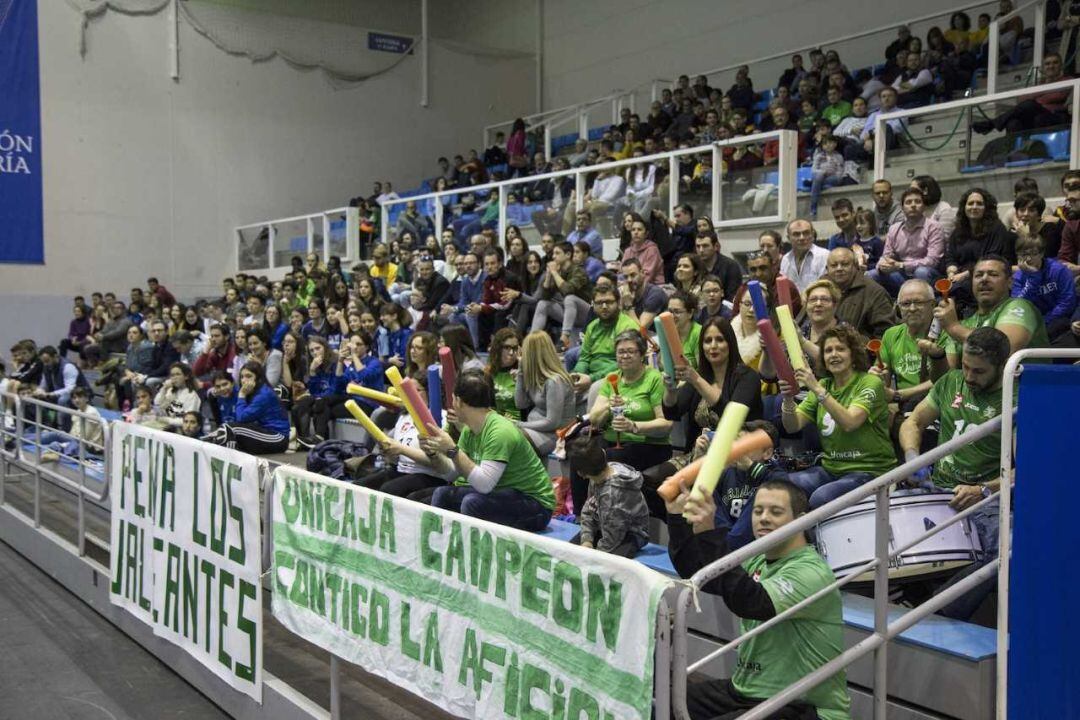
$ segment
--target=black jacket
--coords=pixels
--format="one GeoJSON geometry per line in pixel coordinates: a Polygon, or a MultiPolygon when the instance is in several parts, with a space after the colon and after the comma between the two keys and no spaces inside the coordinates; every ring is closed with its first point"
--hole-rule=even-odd
{"type": "Polygon", "coordinates": [[[959,223],[947,242],[941,268],[943,272],[950,266],[956,266],[960,271],[971,270],[979,258],[988,254],[1002,255],[1012,266],[1017,263],[1015,244],[1017,238],[1016,234],[1006,228],[996,217],[989,228],[983,234],[972,236],[963,234],[959,223]]]}

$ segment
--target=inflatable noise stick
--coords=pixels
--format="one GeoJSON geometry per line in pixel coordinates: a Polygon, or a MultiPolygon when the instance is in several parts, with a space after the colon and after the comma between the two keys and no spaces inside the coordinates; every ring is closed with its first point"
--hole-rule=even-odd
{"type": "Polygon", "coordinates": [[[799,335],[794,323],[789,305],[778,305],[776,310],[782,337],[793,370],[805,367],[805,362],[799,335]]]}
{"type": "MultiPolygon", "coordinates": [[[[683,490],[692,486],[700,471],[705,458],[699,458],[683,468],[665,480],[657,490],[658,495],[667,502],[673,502],[683,490]]],[[[732,444],[728,459],[728,464],[756,451],[772,448],[772,440],[764,430],[755,430],[736,439],[732,444]]]]}
{"type": "Polygon", "coordinates": [[[415,380],[408,378],[401,382],[401,388],[406,400],[406,405],[421,437],[426,437],[430,435],[429,426],[439,427],[428,407],[424,403],[415,380]]]}
{"type": "Polygon", "coordinates": [[[356,395],[373,401],[396,411],[402,409],[402,402],[401,398],[391,394],[379,391],[354,383],[349,383],[346,390],[349,395],[356,395]]]}
{"type": "Polygon", "coordinates": [[[947,278],[941,278],[934,283],[934,289],[939,292],[944,300],[948,300],[949,294],[952,287],[952,281],[947,278]]]}
{"type": "Polygon", "coordinates": [[[442,423],[442,394],[440,390],[441,385],[440,372],[440,366],[437,364],[431,364],[427,370],[427,384],[429,389],[428,396],[428,406],[435,424],[441,427],[442,423]]]}
{"type": "MultiPolygon", "coordinates": [[[[414,386],[412,390],[415,396],[411,398],[405,387],[403,379],[397,367],[391,365],[386,371],[386,375],[391,384],[397,389],[402,398],[404,405],[421,437],[427,437],[429,433],[423,421],[427,419],[420,415],[414,399],[419,400],[419,395],[414,386]]],[[[423,409],[429,418],[430,413],[421,401],[419,404],[423,409]]]]}
{"type": "Polygon", "coordinates": [[[695,481],[691,494],[700,498],[711,495],[729,459],[732,446],[749,412],[748,405],[730,401],[724,410],[695,481]]]}
{"type": "Polygon", "coordinates": [[[765,319],[757,321],[757,327],[767,354],[777,372],[778,377],[786,382],[789,386],[789,396],[798,393],[799,385],[791,365],[769,320],[765,319]]]}
{"type": "Polygon", "coordinates": [[[654,320],[654,324],[656,328],[663,371],[664,375],[671,381],[675,381],[674,364],[671,347],[664,333],[664,328],[661,316],[657,316],[654,320]]]}
{"type": "MultiPolygon", "coordinates": [[[[452,351],[449,347],[444,347],[439,349],[439,360],[442,367],[442,386],[445,391],[445,406],[448,410],[453,408],[453,392],[456,382],[456,369],[454,363],[452,351]]],[[[429,388],[429,392],[434,392],[438,389],[429,388]]]]}
{"type": "Polygon", "coordinates": [[[683,351],[683,347],[682,342],[679,337],[678,331],[673,314],[666,311],[657,316],[661,322],[662,334],[667,343],[674,365],[687,364],[687,360],[683,351]]]}
{"type": "MultiPolygon", "coordinates": [[[[613,396],[618,394],[618,387],[619,375],[616,373],[611,373],[606,376],[606,381],[610,384],[613,396]]],[[[621,433],[616,430],[616,443],[614,447],[617,449],[621,449],[621,433]]],[[[613,415],[614,413],[614,407],[613,410],[613,415]]]]}
{"type": "Polygon", "coordinates": [[[747,283],[747,290],[750,295],[753,305],[755,315],[758,320],[767,320],[769,316],[767,304],[764,296],[764,292],[760,282],[756,280],[752,280],[747,283]]]}
{"type": "Polygon", "coordinates": [[[389,438],[382,429],[377,426],[364,411],[355,401],[351,399],[345,402],[345,409],[354,417],[376,442],[381,445],[389,442],[389,438]]]}
{"type": "Polygon", "coordinates": [[[775,284],[778,306],[791,306],[791,286],[784,275],[778,275],[775,284]]]}
{"type": "Polygon", "coordinates": [[[880,369],[884,369],[884,366],[880,358],[880,353],[882,344],[880,339],[872,339],[867,342],[866,347],[867,351],[873,355],[876,361],[876,366],[880,369]]]}

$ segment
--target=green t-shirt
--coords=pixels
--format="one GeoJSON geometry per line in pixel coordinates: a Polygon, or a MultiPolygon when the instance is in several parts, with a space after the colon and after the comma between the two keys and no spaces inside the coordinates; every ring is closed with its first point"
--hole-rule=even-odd
{"type": "Polygon", "coordinates": [[[889,413],[881,379],[867,373],[856,372],[844,387],[836,389],[832,377],[822,380],[825,390],[845,407],[859,406],[868,413],[868,417],[858,429],[852,432],[842,431],[832,417],[818,401],[816,395],[809,393],[796,410],[815,423],[819,429],[824,455],[822,465],[831,475],[838,476],[859,471],[881,474],[896,466],[896,458],[890,438],[888,425],[889,413]]]}
{"type": "Polygon", "coordinates": [[[620,312],[612,324],[604,324],[597,318],[587,325],[582,341],[580,354],[573,372],[587,375],[594,381],[617,370],[614,338],[626,330],[639,330],[637,323],[629,316],[620,312]]]}
{"type": "Polygon", "coordinates": [[[834,127],[842,120],[852,114],[852,107],[851,103],[845,100],[840,100],[839,102],[826,106],[819,115],[829,121],[830,125],[834,127]]]}
{"type": "MultiPolygon", "coordinates": [[[[746,642],[739,648],[737,665],[731,680],[736,690],[750,698],[763,699],[771,697],[791,684],[838,656],[844,650],[841,599],[839,591],[834,589],[796,614],[746,642]]],[[[833,573],[813,547],[806,546],[778,560],[767,561],[763,554],[744,562],[744,568],[767,591],[778,615],[835,581],[833,573]]],[[[850,716],[850,698],[847,691],[845,671],[840,671],[808,692],[802,699],[814,706],[821,720],[848,720],[850,716]]],[[[740,622],[743,635],[760,625],[761,621],[744,619],[740,622]]]]}
{"type": "MultiPolygon", "coordinates": [[[[517,490],[538,500],[545,508],[553,509],[555,504],[553,485],[545,467],[528,440],[512,421],[494,412],[489,412],[479,436],[467,427],[463,429],[458,443],[459,449],[478,465],[487,460],[505,463],[506,467],[496,486],[498,490],[509,489],[517,490]]],[[[455,485],[468,485],[467,479],[458,476],[455,485]]]]}
{"type": "MultiPolygon", "coordinates": [[[[976,393],[965,383],[962,370],[955,369],[948,372],[936,381],[926,401],[938,411],[940,427],[938,441],[939,445],[1001,414],[1002,392],[1001,388],[983,393],[976,393]]],[[[960,484],[978,484],[993,480],[999,476],[1001,436],[999,432],[967,444],[938,461],[934,467],[932,477],[933,484],[946,488],[952,488],[960,484]]]]}
{"type": "Polygon", "coordinates": [[[880,362],[887,367],[896,379],[897,389],[911,388],[920,384],[920,371],[922,367],[923,357],[917,344],[917,339],[912,337],[906,325],[900,324],[886,330],[881,339],[881,349],[879,355],[880,362]]]}
{"type": "MultiPolygon", "coordinates": [[[[663,375],[654,368],[646,367],[642,376],[632,383],[622,381],[621,372],[618,384],[619,395],[625,399],[625,417],[634,422],[645,422],[656,419],[655,408],[662,405],[664,392],[663,375]]],[[[649,437],[639,434],[624,432],[619,434],[620,442],[642,443],[662,445],[670,445],[670,437],[649,437]]],[[[610,398],[613,394],[611,384],[605,381],[600,387],[600,395],[610,398]]],[[[609,427],[603,435],[611,443],[616,443],[616,432],[609,427]]]]}
{"type": "Polygon", "coordinates": [[[514,378],[509,372],[504,371],[496,374],[493,379],[495,391],[495,409],[497,413],[514,421],[521,421],[521,413],[515,402],[515,392],[516,382],[514,378]]]}
{"type": "MultiPolygon", "coordinates": [[[[984,315],[977,313],[962,321],[962,325],[967,328],[990,327],[1000,328],[1005,325],[1019,325],[1032,333],[1026,348],[1048,347],[1049,343],[1048,336],[1043,318],[1040,312],[1030,301],[1020,298],[1008,298],[984,315]]],[[[945,349],[947,354],[956,356],[958,364],[962,359],[962,343],[958,343],[944,332],[939,340],[939,345],[945,349]]]]}
{"type": "Polygon", "coordinates": [[[698,322],[692,322],[689,333],[682,344],[683,353],[692,367],[698,370],[699,362],[698,352],[702,327],[698,322]]]}

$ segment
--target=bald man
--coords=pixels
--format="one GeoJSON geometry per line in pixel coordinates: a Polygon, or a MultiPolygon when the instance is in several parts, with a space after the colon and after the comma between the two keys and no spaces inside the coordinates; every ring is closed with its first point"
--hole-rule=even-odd
{"type": "Polygon", "coordinates": [[[836,317],[854,327],[867,338],[880,338],[884,332],[897,322],[892,299],[882,287],[865,276],[859,268],[853,251],[848,248],[836,248],[828,253],[826,276],[841,289],[842,296],[836,310],[836,317]]]}

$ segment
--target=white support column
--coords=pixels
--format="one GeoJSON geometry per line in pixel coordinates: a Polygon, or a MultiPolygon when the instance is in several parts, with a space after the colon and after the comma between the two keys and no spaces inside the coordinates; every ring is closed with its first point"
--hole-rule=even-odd
{"type": "Polygon", "coordinates": [[[718,225],[723,218],[722,207],[722,164],[723,160],[721,147],[714,144],[711,149],[712,155],[712,169],[711,197],[712,211],[711,216],[714,226],[718,225]]]}
{"type": "Polygon", "coordinates": [[[171,0],[168,12],[169,33],[168,46],[170,57],[170,77],[175,81],[179,80],[179,15],[178,0],[171,0]]]}
{"type": "Polygon", "coordinates": [[[679,158],[671,155],[668,159],[669,166],[668,183],[669,194],[668,207],[668,218],[673,220],[675,208],[679,203],[679,158]]]}
{"type": "Polygon", "coordinates": [[[235,250],[234,257],[235,261],[234,274],[242,271],[241,264],[241,248],[243,247],[244,239],[242,230],[238,229],[234,229],[235,241],[235,250]]]}
{"type": "Polygon", "coordinates": [[[873,156],[874,160],[873,169],[874,167],[873,178],[876,181],[884,178],[886,155],[885,123],[879,114],[875,119],[873,156]]]}
{"type": "Polygon", "coordinates": [[[267,226],[268,258],[268,268],[272,270],[275,266],[275,249],[277,230],[273,224],[267,226]]]}
{"type": "Polygon", "coordinates": [[[1046,9],[1044,0],[1036,4],[1035,9],[1033,53],[1033,66],[1041,71],[1041,64],[1043,59],[1045,44],[1046,9]]]}
{"type": "Polygon", "coordinates": [[[589,113],[587,108],[583,108],[579,113],[578,120],[578,132],[579,138],[584,139],[588,142],[588,119],[589,113]]]}
{"type": "Polygon", "coordinates": [[[543,48],[544,42],[544,4],[543,0],[536,0],[536,83],[535,94],[536,92],[535,104],[537,113],[543,112],[543,90],[544,56],[543,48]]]}
{"type": "Polygon", "coordinates": [[[498,214],[498,238],[505,238],[506,234],[507,216],[506,218],[507,198],[508,194],[507,185],[500,185],[498,189],[498,201],[499,205],[498,214]]]}
{"type": "Polygon", "coordinates": [[[660,98],[660,89],[658,85],[658,81],[654,80],[651,85],[651,89],[650,102],[654,102],[660,98]]]}
{"type": "Polygon", "coordinates": [[[987,94],[990,95],[996,92],[999,58],[1000,28],[996,20],[989,25],[988,50],[987,87],[987,94]]]}
{"type": "MultiPolygon", "coordinates": [[[[322,214],[321,221],[323,238],[324,256],[324,263],[328,264],[331,253],[330,230],[330,220],[328,214],[322,214]]],[[[348,243],[346,240],[346,247],[344,252],[343,263],[347,259],[351,259],[348,250],[348,243]]]]}
{"type": "Polygon", "coordinates": [[[552,126],[550,120],[544,124],[544,151],[545,159],[550,160],[552,156],[552,126]]]}
{"type": "Polygon", "coordinates": [[[780,133],[778,167],[779,175],[778,202],[778,213],[784,223],[788,223],[797,216],[797,192],[798,136],[797,131],[785,130],[780,133]]]}
{"type": "Polygon", "coordinates": [[[619,121],[620,99],[617,97],[612,98],[611,104],[612,108],[612,120],[611,124],[616,125],[619,121]]]}
{"type": "Polygon", "coordinates": [[[381,228],[380,237],[380,241],[384,244],[388,244],[389,232],[389,211],[386,205],[382,205],[380,208],[380,224],[381,228]]]}
{"type": "Polygon", "coordinates": [[[441,200],[441,196],[437,196],[431,200],[433,205],[432,208],[433,222],[435,230],[435,235],[438,239],[441,247],[442,240],[443,222],[443,206],[441,200]]]}
{"type": "Polygon", "coordinates": [[[305,219],[306,233],[306,253],[309,254],[313,252],[314,248],[314,225],[311,217],[310,216],[305,219]]]}
{"type": "Polygon", "coordinates": [[[582,171],[575,174],[575,210],[580,211],[584,206],[584,195],[586,190],[585,185],[585,175],[582,171]]]}
{"type": "Polygon", "coordinates": [[[421,94],[420,105],[425,108],[429,106],[429,38],[428,15],[428,0],[421,0],[421,38],[420,42],[421,60],[420,64],[421,80],[421,94]]]}

